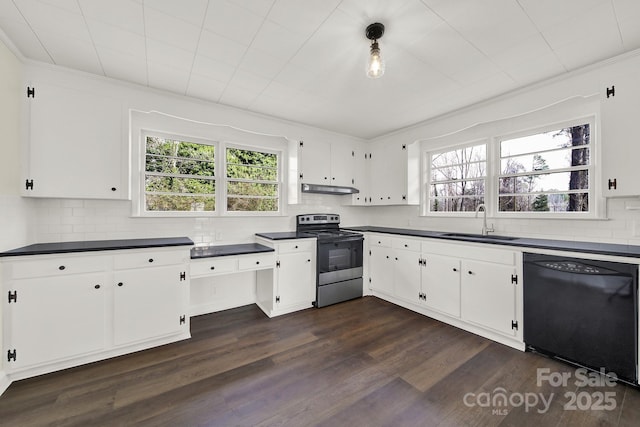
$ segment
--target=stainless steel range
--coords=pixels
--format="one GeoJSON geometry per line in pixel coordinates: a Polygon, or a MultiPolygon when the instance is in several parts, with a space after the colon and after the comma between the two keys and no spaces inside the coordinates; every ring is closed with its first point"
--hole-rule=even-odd
{"type": "Polygon", "coordinates": [[[363,234],[339,229],[340,218],[339,214],[306,214],[297,216],[297,224],[296,229],[298,233],[304,233],[317,238],[317,251],[316,296],[315,307],[322,307],[363,296],[363,234]]]}

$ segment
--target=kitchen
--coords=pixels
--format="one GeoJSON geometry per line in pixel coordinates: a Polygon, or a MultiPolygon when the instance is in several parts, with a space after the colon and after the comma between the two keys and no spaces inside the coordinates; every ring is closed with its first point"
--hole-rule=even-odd
{"type": "MultiPolygon", "coordinates": [[[[353,73],[348,80],[311,72],[294,64],[281,72],[280,79],[291,80],[292,90],[272,93],[282,84],[275,80],[269,91],[231,81],[224,90],[194,72],[191,89],[181,88],[177,70],[167,65],[154,69],[152,57],[144,78],[140,78],[140,61],[115,54],[134,51],[138,44],[116,51],[98,30],[116,27],[120,17],[82,0],[80,6],[50,2],[16,2],[2,7],[2,128],[8,133],[3,143],[5,158],[0,183],[3,211],[0,226],[0,249],[6,251],[36,243],[156,238],[187,236],[198,246],[248,244],[255,242],[257,233],[294,232],[298,214],[339,214],[341,227],[370,226],[440,232],[481,233],[482,219],[472,211],[456,215],[429,212],[423,199],[427,191],[419,172],[428,154],[471,142],[490,140],[547,125],[564,124],[584,118],[592,125],[595,159],[591,217],[571,219],[500,212],[491,204],[488,221],[495,234],[531,239],[544,239],[624,245],[640,245],[639,190],[624,186],[635,183],[634,144],[605,139],[605,118],[622,121],[606,132],[624,132],[622,125],[633,121],[633,87],[625,85],[640,67],[636,50],[640,42],[629,26],[640,12],[633,2],[594,1],[584,13],[602,33],[579,40],[544,28],[543,12],[528,2],[495,2],[485,19],[508,19],[495,10],[511,11],[521,3],[551,45],[541,67],[534,70],[538,52],[527,57],[525,47],[503,51],[514,56],[510,68],[503,64],[502,73],[490,74],[506,58],[492,55],[493,63],[477,56],[489,42],[498,43],[495,30],[477,38],[463,27],[465,14],[426,2],[409,2],[393,16],[376,1],[365,7],[357,2],[331,2],[335,9],[317,7],[307,14],[288,2],[274,1],[267,24],[275,22],[304,27],[284,19],[299,12],[301,21],[322,28],[322,16],[330,21],[319,34],[334,50],[325,56],[331,69],[343,62],[353,73]],[[134,166],[140,163],[139,134],[148,129],[169,135],[216,138],[218,150],[226,149],[225,140],[283,153],[282,213],[245,217],[234,213],[181,216],[144,215],[139,187],[144,175],[134,166]],[[412,32],[444,20],[458,31],[455,41],[467,40],[456,65],[444,61],[445,48],[424,50],[443,60],[441,67],[410,75],[422,88],[399,86],[407,74],[397,71],[399,66],[408,67],[417,56],[396,53],[407,39],[423,40],[412,32]],[[58,163],[53,168],[46,162],[57,154],[47,150],[43,129],[74,119],[79,133],[122,142],[118,147],[101,148],[87,143],[84,164],[58,163]],[[365,164],[361,192],[354,195],[332,195],[301,192],[299,175],[323,177],[350,169],[359,174],[365,164]],[[96,76],[95,60],[67,58],[59,43],[72,40],[80,9],[94,26],[91,35],[102,62],[102,74],[117,80],[96,76]],[[368,80],[363,72],[368,46],[363,15],[389,24],[379,41],[388,69],[380,79],[368,80]],[[296,96],[303,81],[316,79],[333,81],[322,89],[335,97],[343,84],[352,84],[354,101],[328,102],[307,86],[305,96],[315,96],[313,105],[296,96]],[[119,182],[108,186],[105,197],[82,193],[91,176],[109,173],[119,182]],[[47,37],[53,29],[44,17],[52,15],[71,25],[58,37],[47,37]],[[612,113],[604,100],[612,84],[625,105],[612,113]],[[458,67],[454,87],[439,80],[446,67],[458,67]],[[41,41],[18,38],[26,31],[28,19],[41,41]],[[109,107],[115,99],[122,115],[107,115],[101,106],[109,107]],[[623,195],[617,198],[605,184],[613,178],[623,195]],[[465,66],[479,64],[477,76],[461,74],[465,66]],[[259,102],[246,102],[249,90],[263,94],[259,102]],[[613,29],[618,35],[614,42],[597,44],[613,29]],[[28,175],[29,169],[45,171],[46,180],[28,175]],[[351,152],[362,154],[352,163],[342,163],[351,152]],[[205,89],[218,94],[216,103],[206,99],[205,89]],[[594,45],[589,54],[569,50],[594,45]],[[29,141],[41,151],[25,154],[29,141]],[[352,24],[347,36],[329,30],[342,29],[352,24]],[[34,89],[34,97],[27,99],[25,84],[34,89]],[[385,79],[397,89],[397,93],[384,88],[385,79]],[[346,36],[344,51],[335,41],[346,36]],[[30,117],[41,125],[31,127],[25,117],[30,117]],[[74,174],[63,174],[65,168],[78,168],[74,174]],[[508,68],[512,79],[501,79],[508,68]]],[[[225,280],[202,277],[191,280],[192,314],[204,314],[255,303],[260,273],[250,270],[222,276],[225,280]]],[[[203,10],[186,8],[182,16],[166,2],[159,6],[144,4],[150,33],[167,19],[182,30],[191,14],[202,22],[203,10]]],[[[184,40],[169,33],[150,36],[148,56],[164,51],[181,54],[173,44],[184,40]]],[[[202,34],[211,37],[223,28],[230,38],[245,36],[219,19],[202,34]]],[[[567,17],[578,2],[567,1],[557,10],[550,4],[546,14],[567,17]]],[[[327,51],[310,35],[299,62],[311,51],[327,51]]],[[[256,44],[255,54],[268,48],[258,37],[244,42],[256,44]]],[[[229,64],[211,61],[210,72],[221,72],[229,64]]],[[[122,8],[142,9],[140,2],[122,1],[122,8]]],[[[246,67],[240,67],[234,76],[246,78],[246,67]]],[[[216,2],[196,2],[203,7],[215,8],[216,2]]],[[[282,49],[292,48],[280,38],[264,39],[283,43],[282,49]]],[[[633,399],[634,390],[628,389],[626,399],[633,399]]],[[[235,2],[220,2],[229,9],[235,2]]],[[[273,317],[282,324],[286,317],[273,317]]],[[[261,21],[251,27],[258,31],[261,21]]]]}

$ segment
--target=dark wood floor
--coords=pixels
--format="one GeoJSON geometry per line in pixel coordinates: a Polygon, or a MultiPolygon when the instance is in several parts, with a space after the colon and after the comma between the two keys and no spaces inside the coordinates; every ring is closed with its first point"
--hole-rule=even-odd
{"type": "Polygon", "coordinates": [[[547,383],[537,386],[537,368],[548,368],[551,373],[576,373],[574,368],[532,353],[519,352],[372,297],[368,297],[320,309],[312,309],[268,320],[256,306],[249,306],[191,319],[193,339],[153,349],[14,383],[0,399],[0,425],[13,426],[49,425],[252,426],[265,425],[388,426],[483,425],[492,426],[587,426],[591,425],[636,426],[640,424],[640,391],[620,384],[613,387],[577,387],[573,377],[565,387],[553,387],[547,383]],[[605,403],[597,393],[613,393],[606,410],[566,410],[569,399],[564,393],[577,393],[582,407],[605,403]],[[533,395],[551,401],[547,411],[541,402],[534,406],[533,395]],[[507,396],[506,406],[493,397],[507,396]],[[530,408],[520,404],[523,398],[533,403],[530,408]]]}

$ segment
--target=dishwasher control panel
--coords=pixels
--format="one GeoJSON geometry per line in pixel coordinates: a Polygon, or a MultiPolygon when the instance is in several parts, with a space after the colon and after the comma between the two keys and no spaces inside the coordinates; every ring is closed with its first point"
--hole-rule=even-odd
{"type": "Polygon", "coordinates": [[[616,272],[611,270],[586,264],[581,263],[574,261],[541,261],[535,263],[539,266],[563,272],[567,272],[583,274],[594,274],[605,275],[616,274],[616,272]]]}

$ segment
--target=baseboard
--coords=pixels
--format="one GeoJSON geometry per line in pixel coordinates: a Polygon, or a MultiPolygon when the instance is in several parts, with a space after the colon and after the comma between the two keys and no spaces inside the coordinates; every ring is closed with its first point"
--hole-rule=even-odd
{"type": "Polygon", "coordinates": [[[0,396],[4,393],[11,383],[11,381],[5,373],[4,371],[0,371],[0,396]]]}

